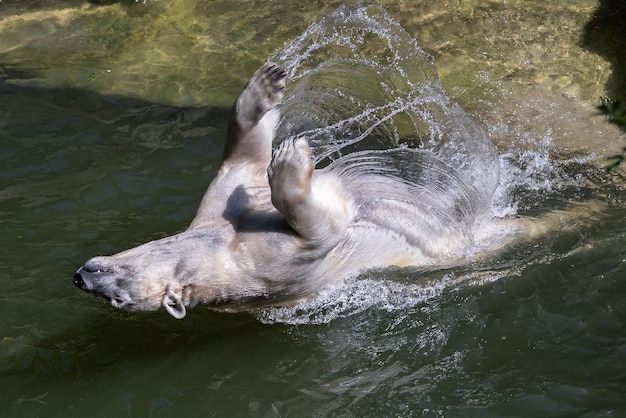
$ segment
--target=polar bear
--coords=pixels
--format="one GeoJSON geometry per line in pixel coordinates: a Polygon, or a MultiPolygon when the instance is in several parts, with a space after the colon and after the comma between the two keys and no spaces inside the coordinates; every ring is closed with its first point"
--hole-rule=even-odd
{"type": "MultiPolygon", "coordinates": [[[[262,307],[292,305],[315,294],[328,283],[367,268],[392,266],[447,267],[464,263],[478,253],[476,241],[487,229],[475,230],[488,205],[474,198],[472,187],[458,186],[462,192],[439,199],[432,194],[443,193],[438,187],[454,187],[437,181],[448,169],[429,160],[423,151],[411,149],[395,150],[394,158],[423,162],[420,175],[432,178],[434,192],[417,199],[407,196],[414,191],[402,176],[391,173],[385,164],[388,152],[364,153],[340,159],[322,169],[315,169],[307,139],[302,136],[286,137],[273,152],[272,144],[279,115],[278,108],[286,88],[286,70],[271,61],[254,73],[233,105],[221,167],[205,194],[196,215],[188,229],[176,235],[153,241],[111,256],[101,256],[90,259],[74,274],[73,283],[82,290],[108,300],[115,307],[135,311],[150,311],[163,307],[175,318],[185,318],[187,308],[202,304],[213,309],[232,312],[262,307]]],[[[501,243],[507,241],[510,233],[497,228],[501,243]]]]}

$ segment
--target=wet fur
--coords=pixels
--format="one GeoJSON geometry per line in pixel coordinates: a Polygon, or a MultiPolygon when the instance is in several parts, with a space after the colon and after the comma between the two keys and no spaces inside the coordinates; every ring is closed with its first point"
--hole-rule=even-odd
{"type": "MultiPolygon", "coordinates": [[[[253,75],[233,106],[222,163],[217,175],[204,195],[196,216],[187,230],[179,234],[151,242],[108,257],[95,257],[86,262],[74,275],[74,284],[85,291],[109,300],[114,307],[138,311],[155,310],[163,307],[175,318],[184,318],[187,308],[197,305],[228,311],[291,304],[313,295],[326,284],[369,267],[400,266],[428,266],[435,268],[466,262],[472,248],[482,249],[481,244],[468,239],[484,214],[470,211],[461,215],[432,205],[436,197],[431,190],[416,199],[415,192],[405,180],[389,171],[386,164],[395,158],[410,158],[416,162],[425,157],[420,150],[392,150],[374,155],[365,152],[346,157],[321,170],[315,170],[306,137],[286,137],[272,153],[274,129],[279,117],[277,107],[284,94],[286,73],[280,66],[268,62],[253,75]]],[[[500,226],[492,230],[501,235],[497,246],[503,246],[532,226],[520,224],[500,226]]],[[[458,207],[458,202],[448,202],[451,208],[458,207]]]]}

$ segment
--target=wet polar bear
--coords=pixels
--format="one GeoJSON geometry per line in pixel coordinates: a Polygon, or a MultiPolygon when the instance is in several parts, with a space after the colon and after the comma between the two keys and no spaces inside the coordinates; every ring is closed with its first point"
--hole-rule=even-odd
{"type": "MultiPolygon", "coordinates": [[[[82,290],[106,299],[115,307],[136,311],[158,310],[162,305],[174,318],[184,318],[188,307],[204,305],[217,310],[236,311],[268,306],[290,305],[313,295],[329,282],[371,267],[398,266],[447,267],[467,262],[479,240],[476,225],[489,206],[470,203],[491,198],[473,199],[471,188],[467,188],[444,207],[428,202],[416,207],[405,195],[409,189],[402,179],[385,172],[384,154],[333,163],[323,169],[315,170],[307,140],[303,137],[288,137],[272,152],[274,132],[279,116],[277,106],[284,96],[286,71],[277,64],[267,63],[252,76],[233,106],[221,167],[205,194],[196,216],[187,230],[176,235],[147,243],[111,256],[90,258],[75,274],[72,282],[82,290]]],[[[446,168],[430,166],[419,175],[443,174],[446,168]]],[[[422,200],[442,193],[433,180],[433,192],[422,200]]],[[[412,158],[412,151],[402,151],[412,158]]]]}

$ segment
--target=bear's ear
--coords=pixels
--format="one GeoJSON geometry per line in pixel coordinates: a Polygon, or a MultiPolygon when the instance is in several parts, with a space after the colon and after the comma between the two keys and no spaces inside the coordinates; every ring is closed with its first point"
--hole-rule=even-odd
{"type": "Polygon", "coordinates": [[[163,297],[162,304],[170,315],[177,319],[183,319],[186,315],[186,309],[180,297],[173,293],[169,288],[163,297]]]}

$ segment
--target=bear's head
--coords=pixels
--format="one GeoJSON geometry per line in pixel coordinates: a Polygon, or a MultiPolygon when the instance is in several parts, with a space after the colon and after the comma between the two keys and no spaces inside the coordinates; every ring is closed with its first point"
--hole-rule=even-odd
{"type": "Polygon", "coordinates": [[[74,275],[73,283],[82,290],[109,301],[114,307],[132,311],[153,311],[163,306],[173,317],[180,319],[186,316],[186,306],[193,304],[190,293],[191,285],[199,279],[204,281],[209,280],[215,271],[223,241],[214,230],[201,228],[188,231],[169,237],[147,243],[111,256],[98,256],[87,261],[74,275]]]}

